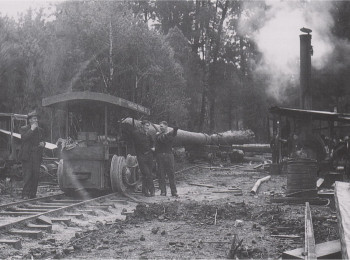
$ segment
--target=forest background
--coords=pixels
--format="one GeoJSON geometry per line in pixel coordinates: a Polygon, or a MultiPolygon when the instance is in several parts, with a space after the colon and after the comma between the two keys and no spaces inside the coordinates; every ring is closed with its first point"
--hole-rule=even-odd
{"type": "Polygon", "coordinates": [[[312,77],[313,109],[330,110],[336,108],[338,112],[350,113],[350,43],[350,1],[303,1],[279,2],[219,0],[169,1],[146,1],[63,1],[51,3],[49,9],[34,10],[30,9],[15,19],[2,14],[0,18],[0,112],[28,113],[32,109],[41,109],[42,120],[48,128],[50,119],[54,123],[53,141],[62,136],[61,119],[41,107],[41,98],[64,92],[89,90],[111,94],[139,103],[151,109],[150,121],[168,120],[171,124],[175,122],[183,129],[209,133],[248,128],[254,131],[258,142],[268,142],[268,108],[273,105],[298,107],[299,71],[299,36],[300,32],[278,27],[278,17],[283,16],[292,23],[296,15],[301,26],[312,27],[314,51],[312,77]],[[284,43],[278,40],[285,36],[295,39],[284,43]]]}

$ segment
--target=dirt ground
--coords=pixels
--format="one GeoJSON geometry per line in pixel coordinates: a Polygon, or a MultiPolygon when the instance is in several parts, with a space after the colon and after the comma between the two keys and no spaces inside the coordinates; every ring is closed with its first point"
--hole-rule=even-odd
{"type": "MultiPolygon", "coordinates": [[[[231,165],[229,170],[208,169],[208,166],[193,169],[180,173],[176,176],[179,198],[159,196],[159,189],[155,197],[147,198],[135,193],[131,195],[145,203],[133,203],[121,204],[108,212],[97,212],[95,219],[81,220],[76,220],[68,227],[64,225],[56,225],[52,234],[47,234],[42,243],[36,245],[28,239],[22,250],[7,249],[7,253],[2,255],[3,258],[20,258],[33,256],[37,258],[93,259],[102,258],[162,258],[209,259],[228,258],[234,236],[239,246],[236,250],[236,257],[241,258],[266,259],[278,259],[283,251],[303,247],[305,206],[301,205],[275,204],[270,204],[270,198],[283,196],[285,192],[287,176],[283,175],[272,175],[270,181],[263,183],[255,196],[250,193],[252,187],[257,180],[268,175],[266,171],[258,171],[253,168],[258,164],[248,164],[231,165]],[[295,238],[279,238],[272,235],[295,235],[295,238]],[[232,189],[242,189],[242,195],[237,195],[232,189]],[[209,185],[213,187],[194,186],[193,184],[209,185]]],[[[311,205],[316,243],[338,239],[335,209],[331,205],[325,206],[311,205]]],[[[181,164],[178,168],[189,166],[181,164]]]]}

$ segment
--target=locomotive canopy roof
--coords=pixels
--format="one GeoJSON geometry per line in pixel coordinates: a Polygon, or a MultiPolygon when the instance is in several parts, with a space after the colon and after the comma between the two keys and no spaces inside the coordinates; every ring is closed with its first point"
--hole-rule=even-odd
{"type": "Polygon", "coordinates": [[[10,113],[0,113],[0,118],[8,117],[12,117],[18,120],[25,120],[27,119],[27,115],[20,114],[10,113]]]}
{"type": "Polygon", "coordinates": [[[65,110],[72,107],[77,106],[84,105],[84,104],[93,106],[98,104],[105,105],[113,106],[117,106],[148,115],[150,115],[150,110],[145,107],[130,101],[114,96],[107,94],[95,92],[83,91],[81,92],[68,92],[44,98],[42,101],[42,106],[56,108],[65,110]]]}
{"type": "Polygon", "coordinates": [[[284,107],[272,106],[274,107],[270,107],[269,112],[276,115],[292,117],[297,118],[311,118],[316,120],[331,121],[345,122],[350,123],[350,114],[339,113],[326,111],[309,110],[301,109],[286,108],[284,107]]]}

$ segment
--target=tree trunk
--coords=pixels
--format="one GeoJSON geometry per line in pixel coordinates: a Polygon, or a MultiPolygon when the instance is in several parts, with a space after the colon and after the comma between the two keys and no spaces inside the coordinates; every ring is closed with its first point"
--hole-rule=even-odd
{"type": "Polygon", "coordinates": [[[228,119],[227,117],[228,121],[228,129],[231,130],[232,130],[232,102],[229,102],[228,111],[228,119]]]}
{"type": "MultiPolygon", "coordinates": [[[[205,45],[201,48],[203,48],[204,58],[204,64],[205,68],[204,72],[203,89],[202,97],[201,110],[200,114],[198,131],[203,133],[205,120],[207,116],[208,104],[209,84],[210,70],[209,72],[210,56],[210,50],[209,31],[209,27],[210,17],[207,17],[205,23],[205,45]]],[[[203,4],[206,4],[206,8],[208,9],[208,14],[209,12],[209,2],[203,2],[203,4]]]]}
{"type": "Polygon", "coordinates": [[[194,34],[194,42],[192,47],[192,51],[196,54],[198,53],[199,44],[200,34],[199,26],[200,16],[199,11],[200,13],[200,1],[198,0],[196,0],[196,11],[195,20],[194,29],[195,27],[194,34]]]}
{"type": "Polygon", "coordinates": [[[213,62],[211,66],[210,83],[209,88],[210,98],[209,103],[210,101],[209,120],[209,128],[211,133],[214,132],[215,128],[215,113],[216,91],[216,86],[215,81],[216,83],[217,66],[217,62],[221,41],[221,35],[222,33],[224,20],[225,20],[229,5],[229,0],[226,0],[222,11],[222,15],[220,19],[218,30],[216,35],[215,40],[213,51],[213,62]]]}
{"type": "MultiPolygon", "coordinates": [[[[109,49],[109,58],[110,70],[109,81],[109,85],[107,91],[108,93],[109,89],[112,89],[112,84],[114,71],[113,62],[113,39],[112,26],[112,22],[110,19],[109,27],[109,40],[110,44],[109,49]]],[[[109,18],[111,19],[113,18],[109,18]]]]}
{"type": "MultiPolygon", "coordinates": [[[[203,85],[203,90],[201,104],[201,108],[199,122],[198,131],[203,133],[205,120],[207,116],[208,101],[209,81],[209,61],[210,63],[209,54],[209,46],[205,46],[206,49],[205,54],[205,67],[203,85]]],[[[206,44],[209,44],[209,40],[207,38],[206,40],[206,44]]]]}

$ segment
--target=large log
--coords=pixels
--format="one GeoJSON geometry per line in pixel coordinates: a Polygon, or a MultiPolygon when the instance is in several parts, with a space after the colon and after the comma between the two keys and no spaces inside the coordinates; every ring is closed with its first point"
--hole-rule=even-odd
{"type": "Polygon", "coordinates": [[[339,234],[340,238],[342,255],[342,259],[349,259],[350,247],[350,199],[349,201],[350,195],[350,183],[336,181],[335,186],[335,190],[334,195],[337,212],[338,225],[339,229],[339,234]]]}
{"type": "Polygon", "coordinates": [[[270,180],[271,176],[269,176],[271,175],[267,176],[258,180],[253,187],[251,191],[251,194],[256,195],[257,191],[261,184],[262,183],[267,181],[270,180]]]}
{"type": "Polygon", "coordinates": [[[271,153],[271,148],[269,144],[247,144],[237,145],[235,144],[231,146],[233,147],[231,148],[235,149],[242,150],[245,152],[249,152],[266,153],[271,153]]]}
{"type": "MultiPolygon", "coordinates": [[[[210,135],[204,133],[200,133],[181,130],[179,129],[175,138],[174,143],[175,146],[187,146],[210,145],[225,145],[240,144],[251,143],[255,137],[254,133],[250,130],[229,131],[222,133],[210,135]]],[[[150,129],[150,134],[154,136],[158,130],[159,132],[159,125],[152,123],[150,129]]],[[[133,118],[127,118],[122,121],[123,124],[133,125],[133,118]]],[[[138,120],[134,120],[134,127],[141,127],[141,122],[138,120]]],[[[169,127],[169,131],[173,131],[173,128],[169,127]]]]}

